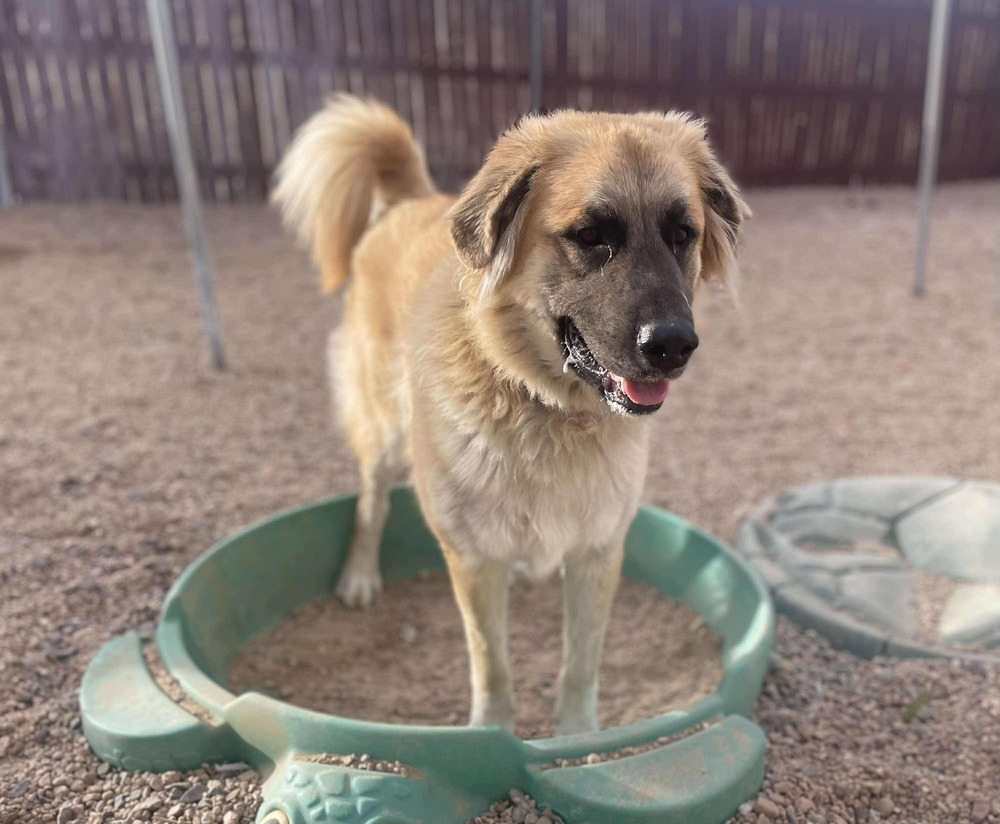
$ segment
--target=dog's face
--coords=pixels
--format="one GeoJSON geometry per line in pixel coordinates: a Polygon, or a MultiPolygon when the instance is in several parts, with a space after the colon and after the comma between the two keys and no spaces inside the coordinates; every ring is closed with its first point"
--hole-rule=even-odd
{"type": "Polygon", "coordinates": [[[565,112],[527,119],[503,136],[452,211],[452,232],[458,252],[468,266],[481,273],[478,299],[517,314],[526,346],[551,381],[567,381],[564,372],[589,385],[613,410],[626,414],[647,414],[662,406],[670,381],[680,376],[698,343],[691,307],[699,278],[724,278],[733,266],[738,225],[749,213],[737,189],[709,150],[703,123],[679,114],[616,115],[565,112]]]}

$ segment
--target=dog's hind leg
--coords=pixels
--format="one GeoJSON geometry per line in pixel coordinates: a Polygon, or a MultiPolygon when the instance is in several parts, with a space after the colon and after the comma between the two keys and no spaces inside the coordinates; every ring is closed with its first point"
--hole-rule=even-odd
{"type": "Polygon", "coordinates": [[[513,728],[515,713],[507,646],[507,617],[509,565],[488,559],[467,559],[447,545],[442,545],[456,600],[462,616],[470,661],[472,696],[469,725],[497,725],[513,728]]]}
{"type": "Polygon", "coordinates": [[[597,710],[600,661],[611,608],[620,578],[623,547],[612,550],[589,551],[568,556],[565,565],[564,596],[564,657],[555,714],[557,736],[597,730],[598,726],[597,710]]]}
{"type": "Polygon", "coordinates": [[[365,607],[371,604],[382,585],[379,563],[379,550],[382,534],[389,509],[389,493],[391,486],[398,478],[398,472],[392,461],[385,456],[381,456],[372,466],[362,466],[361,488],[356,509],[354,528],[347,556],[338,578],[334,593],[348,607],[365,607]]]}
{"type": "Polygon", "coordinates": [[[389,511],[389,494],[392,484],[400,480],[404,473],[403,438],[387,417],[377,418],[372,412],[372,387],[363,381],[366,361],[351,343],[343,339],[338,330],[330,337],[329,352],[330,377],[336,406],[359,464],[361,481],[351,542],[334,590],[336,596],[348,607],[364,607],[371,604],[382,585],[379,564],[379,551],[382,534],[389,511]]]}

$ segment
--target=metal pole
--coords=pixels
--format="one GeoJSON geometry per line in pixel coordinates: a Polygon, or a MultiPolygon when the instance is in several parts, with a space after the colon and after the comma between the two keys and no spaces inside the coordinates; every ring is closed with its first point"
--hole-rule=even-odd
{"type": "Polygon", "coordinates": [[[9,208],[13,206],[14,202],[14,196],[12,183],[7,162],[7,156],[3,132],[0,128],[0,208],[9,208]]]}
{"type": "Polygon", "coordinates": [[[918,183],[918,208],[917,243],[913,291],[915,295],[923,295],[925,290],[926,257],[930,230],[930,203],[936,176],[938,151],[940,140],[940,124],[942,104],[942,91],[945,69],[946,45],[950,0],[934,0],[932,10],[930,40],[921,142],[921,152],[918,183]]]}
{"type": "Polygon", "coordinates": [[[214,367],[221,370],[225,368],[225,360],[219,332],[210,267],[208,259],[201,207],[185,109],[183,104],[177,53],[169,0],[146,0],[150,32],[153,43],[164,111],[187,238],[193,262],[194,274],[200,298],[204,326],[214,367]]]}
{"type": "Polygon", "coordinates": [[[532,112],[538,113],[541,108],[542,82],[543,69],[542,56],[542,0],[531,0],[530,11],[530,38],[529,42],[530,58],[530,70],[529,74],[530,88],[530,103],[532,112]]]}

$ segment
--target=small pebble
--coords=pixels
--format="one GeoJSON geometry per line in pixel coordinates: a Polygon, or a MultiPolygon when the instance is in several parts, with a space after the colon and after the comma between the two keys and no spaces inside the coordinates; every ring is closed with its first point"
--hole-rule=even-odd
{"type": "Polygon", "coordinates": [[[156,795],[151,795],[139,803],[135,809],[140,812],[145,811],[153,812],[162,806],[162,799],[156,795]]]}
{"type": "Polygon", "coordinates": [[[31,787],[32,785],[31,781],[27,780],[23,780],[14,785],[14,786],[7,794],[7,798],[12,799],[16,799],[25,795],[31,787]]]}
{"type": "Polygon", "coordinates": [[[179,800],[183,803],[189,804],[199,802],[203,797],[205,795],[206,789],[205,785],[199,784],[194,784],[182,794],[179,800]]]}
{"type": "Polygon", "coordinates": [[[872,808],[882,815],[887,815],[894,811],[894,804],[891,798],[883,796],[876,799],[872,802],[872,808]]]}
{"type": "Polygon", "coordinates": [[[762,795],[757,797],[754,806],[755,811],[771,819],[777,819],[781,814],[781,809],[773,801],[762,795]]]}
{"type": "Polygon", "coordinates": [[[973,803],[970,814],[971,820],[976,824],[978,824],[986,820],[990,813],[990,804],[983,800],[978,800],[973,803]]]}
{"type": "Polygon", "coordinates": [[[250,765],[243,762],[233,762],[215,765],[214,771],[217,775],[228,776],[237,775],[253,768],[250,765]]]}

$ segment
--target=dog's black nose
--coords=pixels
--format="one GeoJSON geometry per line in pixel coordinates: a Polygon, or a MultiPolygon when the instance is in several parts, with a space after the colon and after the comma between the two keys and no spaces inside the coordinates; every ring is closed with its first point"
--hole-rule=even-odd
{"type": "Polygon", "coordinates": [[[657,320],[645,324],[640,328],[637,339],[638,347],[649,365],[654,369],[663,373],[668,373],[685,365],[698,345],[699,340],[691,322],[686,320],[657,320]]]}

